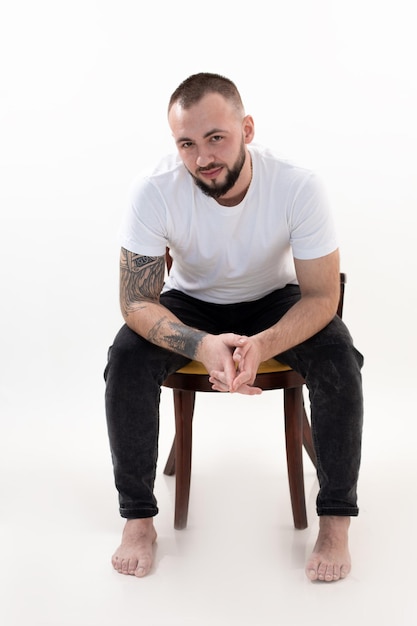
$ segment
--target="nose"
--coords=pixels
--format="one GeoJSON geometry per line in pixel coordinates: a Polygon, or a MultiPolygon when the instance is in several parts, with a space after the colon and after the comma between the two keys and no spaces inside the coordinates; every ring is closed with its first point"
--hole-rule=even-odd
{"type": "Polygon", "coordinates": [[[205,151],[200,149],[198,153],[196,161],[196,165],[199,167],[207,167],[209,164],[214,162],[214,157],[209,151],[205,151]]]}

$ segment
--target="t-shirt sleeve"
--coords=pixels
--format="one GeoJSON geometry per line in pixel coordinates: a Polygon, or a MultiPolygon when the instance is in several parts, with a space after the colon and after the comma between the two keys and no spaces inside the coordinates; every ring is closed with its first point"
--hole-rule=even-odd
{"type": "Polygon", "coordinates": [[[314,174],[310,174],[298,188],[295,193],[289,211],[290,242],[294,258],[302,260],[307,260],[322,257],[338,249],[338,240],[333,217],[329,205],[327,195],[319,178],[314,174]]]}
{"type": "Polygon", "coordinates": [[[132,183],[130,191],[128,206],[125,212],[119,232],[119,241],[121,246],[134,253],[152,256],[161,256],[165,254],[167,244],[166,233],[166,208],[164,200],[157,188],[144,176],[132,183]]]}

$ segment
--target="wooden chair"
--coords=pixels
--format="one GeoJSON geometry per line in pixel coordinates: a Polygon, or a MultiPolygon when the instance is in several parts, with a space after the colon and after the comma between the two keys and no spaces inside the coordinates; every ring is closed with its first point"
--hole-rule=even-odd
{"type": "MultiPolygon", "coordinates": [[[[310,426],[304,407],[303,388],[305,381],[303,377],[286,365],[280,363],[273,358],[260,364],[254,385],[264,390],[284,389],[284,416],[288,477],[294,524],[296,529],[306,529],[307,519],[304,486],[303,459],[302,451],[303,445],[315,467],[316,461],[310,426]]],[[[203,365],[194,360],[168,377],[162,385],[173,389],[175,420],[175,438],[163,474],[176,476],[175,507],[174,528],[183,529],[187,524],[190,489],[192,453],[192,425],[196,392],[213,392],[208,379],[208,374],[203,365]]],[[[342,316],[344,293],[346,278],[345,274],[340,274],[341,286],[337,315],[342,316]]],[[[167,263],[169,271],[171,261],[167,252],[167,263]]]]}

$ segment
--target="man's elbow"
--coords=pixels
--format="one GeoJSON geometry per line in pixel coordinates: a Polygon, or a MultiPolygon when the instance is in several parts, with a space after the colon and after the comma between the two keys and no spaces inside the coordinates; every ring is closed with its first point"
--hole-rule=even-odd
{"type": "Polygon", "coordinates": [[[139,301],[131,302],[126,301],[125,299],[121,298],[120,301],[120,309],[124,320],[127,325],[131,326],[137,318],[140,313],[140,311],[144,309],[145,304],[139,301]]]}
{"type": "Polygon", "coordinates": [[[327,300],[327,304],[328,316],[330,322],[336,315],[338,313],[340,297],[340,288],[338,288],[338,291],[332,294],[327,300]]]}

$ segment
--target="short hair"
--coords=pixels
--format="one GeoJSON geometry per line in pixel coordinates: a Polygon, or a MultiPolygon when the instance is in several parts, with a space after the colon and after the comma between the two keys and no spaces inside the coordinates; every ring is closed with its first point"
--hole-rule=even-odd
{"type": "Polygon", "coordinates": [[[196,104],[206,95],[210,93],[218,93],[233,104],[239,112],[244,112],[243,103],[239,92],[236,86],[230,79],[218,74],[201,72],[190,76],[181,83],[173,93],[170,98],[168,108],[168,113],[176,102],[183,108],[187,109],[196,104]]]}

